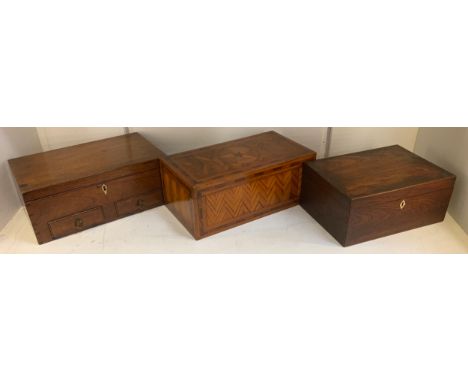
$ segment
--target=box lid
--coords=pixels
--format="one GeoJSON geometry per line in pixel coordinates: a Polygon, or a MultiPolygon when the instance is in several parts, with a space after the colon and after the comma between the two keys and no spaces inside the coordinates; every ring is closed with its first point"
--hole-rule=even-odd
{"type": "Polygon", "coordinates": [[[396,190],[426,183],[436,182],[445,179],[453,179],[454,175],[409,151],[397,145],[338,156],[306,163],[311,168],[343,194],[353,199],[396,190]]]}
{"type": "Polygon", "coordinates": [[[88,180],[107,174],[112,175],[112,171],[121,170],[119,176],[129,175],[133,171],[132,166],[154,160],[165,155],[138,133],[133,133],[91,142],[22,157],[8,160],[10,167],[25,201],[31,200],[83,185],[83,181],[88,180]]]}
{"type": "Polygon", "coordinates": [[[246,175],[279,165],[296,162],[315,159],[315,152],[273,131],[263,133],[214,145],[168,156],[168,160],[171,166],[183,174],[185,178],[193,185],[224,179],[229,179],[241,175],[246,175]]]}

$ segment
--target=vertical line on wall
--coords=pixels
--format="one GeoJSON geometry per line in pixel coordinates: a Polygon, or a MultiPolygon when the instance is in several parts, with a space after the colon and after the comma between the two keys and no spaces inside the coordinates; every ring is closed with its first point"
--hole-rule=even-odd
{"type": "Polygon", "coordinates": [[[124,134],[129,134],[130,133],[129,128],[130,127],[124,127],[124,134]]]}
{"type": "Polygon", "coordinates": [[[42,149],[42,151],[46,151],[50,150],[50,145],[48,140],[46,128],[42,127],[35,127],[42,149]]]}
{"type": "Polygon", "coordinates": [[[332,136],[332,127],[327,127],[326,136],[325,147],[325,151],[324,156],[325,158],[329,157],[330,153],[330,149],[332,136]]]}
{"type": "Polygon", "coordinates": [[[416,134],[415,132],[414,140],[411,151],[415,152],[416,148],[416,144],[418,140],[419,134],[421,130],[421,128],[419,127],[415,128],[417,129],[416,134]]]}

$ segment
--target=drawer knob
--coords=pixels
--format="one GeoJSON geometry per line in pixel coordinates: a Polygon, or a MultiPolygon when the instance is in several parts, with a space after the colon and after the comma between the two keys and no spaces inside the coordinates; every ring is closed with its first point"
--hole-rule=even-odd
{"type": "Polygon", "coordinates": [[[107,195],[108,189],[108,188],[106,184],[102,184],[101,189],[105,195],[107,195]]]}
{"type": "Polygon", "coordinates": [[[144,207],[144,200],[142,199],[138,199],[136,205],[137,203],[137,206],[141,208],[142,207],[144,207]]]}
{"type": "Polygon", "coordinates": [[[405,208],[406,204],[405,200],[402,200],[400,204],[400,209],[403,210],[405,208]]]}
{"type": "Polygon", "coordinates": [[[80,218],[76,218],[75,221],[75,227],[78,228],[82,228],[84,224],[82,219],[80,218]]]}

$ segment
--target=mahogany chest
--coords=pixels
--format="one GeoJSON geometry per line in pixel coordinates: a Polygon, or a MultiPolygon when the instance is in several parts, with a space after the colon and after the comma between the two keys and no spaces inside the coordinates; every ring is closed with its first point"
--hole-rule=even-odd
{"type": "Polygon", "coordinates": [[[297,204],[299,199],[302,171],[302,163],[307,160],[314,160],[316,156],[315,152],[275,132],[267,132],[261,134],[172,155],[161,161],[161,169],[165,201],[170,210],[195,238],[199,239],[297,204]]]}
{"type": "Polygon", "coordinates": [[[443,221],[456,179],[454,175],[399,146],[390,146],[381,148],[304,163],[301,198],[300,203],[304,209],[328,231],[343,247],[437,222],[443,221]]]}
{"type": "Polygon", "coordinates": [[[136,132],[127,135],[120,136],[41,153],[9,160],[10,167],[30,218],[37,240],[41,244],[101,224],[163,204],[159,159],[165,155],[136,132]]]}

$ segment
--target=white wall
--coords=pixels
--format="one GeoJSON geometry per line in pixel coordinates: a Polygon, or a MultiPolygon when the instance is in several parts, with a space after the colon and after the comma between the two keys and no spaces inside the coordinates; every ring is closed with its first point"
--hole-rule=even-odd
{"type": "Polygon", "coordinates": [[[9,159],[42,151],[38,136],[35,128],[6,128],[0,128],[0,229],[2,229],[22,204],[16,190],[15,186],[7,161],[9,159]]]}
{"type": "MultiPolygon", "coordinates": [[[[212,127],[163,127],[139,128],[131,127],[128,131],[140,133],[162,150],[168,154],[179,152],[222,142],[270,130],[274,130],[318,152],[319,157],[323,156],[325,146],[326,128],[308,128],[300,127],[286,128],[224,127],[220,128],[212,127]]],[[[98,128],[81,128],[52,127],[48,128],[37,128],[42,147],[45,151],[123,134],[126,130],[122,127],[98,128]]]]}
{"type": "MultiPolygon", "coordinates": [[[[130,127],[129,132],[139,132],[163,151],[169,154],[218,143],[270,130],[274,130],[288,137],[301,143],[317,152],[319,158],[323,157],[325,152],[326,127],[285,127],[281,128],[237,127],[147,127],[143,128],[130,127]]],[[[413,151],[418,128],[335,128],[332,131],[330,147],[330,155],[337,155],[389,145],[398,144],[413,151]]],[[[38,133],[44,150],[48,150],[122,134],[125,132],[124,128],[56,128],[38,128],[38,133]]]]}
{"type": "Polygon", "coordinates": [[[301,127],[279,128],[252,128],[248,127],[230,128],[197,127],[193,128],[189,127],[178,128],[170,127],[159,127],[157,128],[130,128],[130,132],[139,132],[154,144],[166,153],[171,154],[192,149],[243,137],[271,130],[274,130],[316,151],[319,156],[323,156],[325,146],[326,128],[307,128],[301,127]]]}
{"type": "Polygon", "coordinates": [[[120,127],[106,127],[102,128],[90,127],[43,127],[37,128],[37,132],[44,151],[55,149],[78,144],[124,134],[124,128],[120,127]]]}
{"type": "Polygon", "coordinates": [[[330,156],[345,154],[386,146],[397,144],[409,150],[413,151],[416,139],[418,128],[398,127],[379,128],[365,127],[333,127],[332,130],[330,144],[330,156]]]}
{"type": "Polygon", "coordinates": [[[449,209],[449,213],[460,225],[468,234],[468,128],[427,128],[420,128],[415,145],[415,152],[419,155],[429,160],[455,174],[457,178],[449,209]]]}

